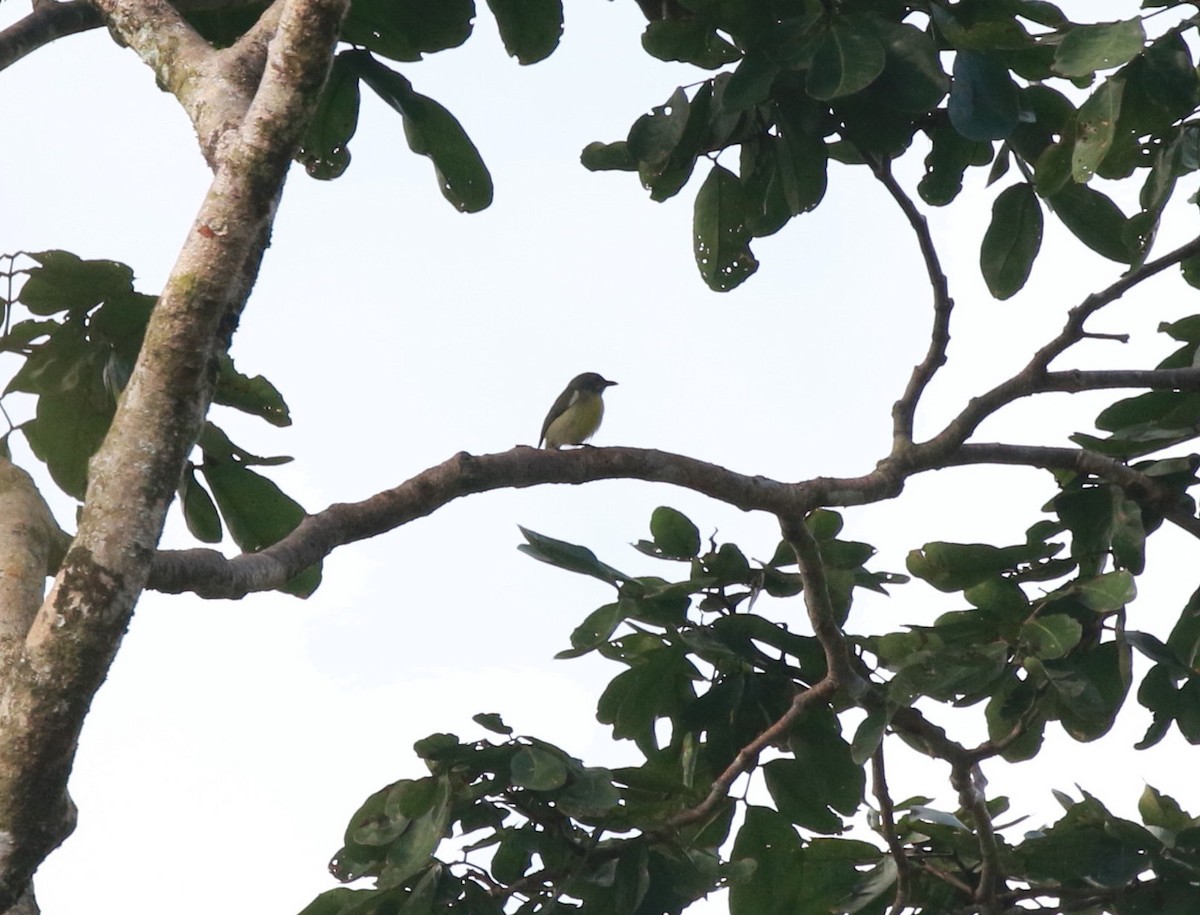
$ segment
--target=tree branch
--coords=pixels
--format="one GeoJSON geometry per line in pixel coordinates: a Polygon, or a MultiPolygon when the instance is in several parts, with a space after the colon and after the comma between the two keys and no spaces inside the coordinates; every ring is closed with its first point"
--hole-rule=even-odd
{"type": "MultiPolygon", "coordinates": [[[[293,151],[327,75],[346,0],[287,0],[253,110],[256,119],[223,146],[212,185],[147,326],[144,342],[104,442],[90,464],[89,487],[77,535],[2,684],[0,714],[0,911],[8,909],[25,890],[35,868],[63,837],[57,826],[66,816],[46,817],[47,804],[67,805],[65,790],[84,717],[115,655],[149,572],[168,506],[211,399],[218,355],[228,344],[228,336],[256,275],[293,151]]],[[[193,81],[200,68],[175,58],[197,54],[207,67],[213,58],[207,46],[162,0],[97,0],[112,28],[170,81],[193,81]]]]}
{"type": "Polygon", "coordinates": [[[971,399],[966,408],[946,426],[942,432],[923,444],[937,450],[951,450],[969,439],[982,421],[1005,405],[1043,389],[1049,363],[1085,336],[1084,324],[1088,318],[1103,307],[1117,300],[1136,285],[1191,256],[1200,252],[1200,236],[1161,257],[1129,272],[1102,291],[1088,296],[1084,301],[1070,310],[1064,327],[1060,333],[1037,352],[1026,366],[1013,376],[982,395],[971,399]]]}
{"type": "Polygon", "coordinates": [[[924,359],[914,369],[904,392],[892,409],[894,448],[899,449],[912,442],[916,408],[920,398],[936,372],[946,361],[950,337],[949,326],[954,303],[949,293],[948,280],[941,266],[927,221],[895,179],[889,161],[878,162],[864,154],[877,179],[884,185],[898,205],[915,233],[933,292],[933,317],[929,348],[924,359]]]}
{"type": "Polygon", "coordinates": [[[991,443],[968,443],[944,458],[939,465],[944,467],[986,463],[1020,465],[1050,469],[1065,469],[1095,476],[1120,486],[1133,499],[1162,513],[1165,518],[1194,537],[1200,539],[1200,520],[1182,498],[1178,490],[1171,488],[1115,459],[1083,449],[991,443]]]}
{"type": "Polygon", "coordinates": [[[871,756],[873,792],[879,804],[880,820],[880,829],[897,869],[897,885],[891,908],[892,915],[900,915],[908,904],[912,874],[911,867],[904,846],[896,832],[893,803],[887,784],[882,740],[871,756]]]}
{"type": "MultiPolygon", "coordinates": [[[[33,52],[58,39],[102,27],[105,21],[97,9],[89,0],[34,0],[33,11],[22,19],[0,31],[0,71],[33,52]]],[[[238,8],[258,5],[258,0],[177,0],[172,5],[182,13],[238,8]]]]}

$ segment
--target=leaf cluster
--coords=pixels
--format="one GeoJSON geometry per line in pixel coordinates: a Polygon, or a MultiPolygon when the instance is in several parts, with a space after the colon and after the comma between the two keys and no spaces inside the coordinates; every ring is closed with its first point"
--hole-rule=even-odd
{"type": "MultiPolygon", "coordinates": [[[[0,398],[20,392],[34,397],[34,416],[6,430],[0,442],[7,457],[12,433],[20,432],[57,485],[68,495],[82,502],[87,491],[89,462],[108,432],[120,396],[130,378],[156,297],[134,291],[132,268],[116,261],[82,259],[68,252],[55,250],[22,255],[35,265],[18,269],[18,255],[10,256],[3,277],[18,290],[5,305],[5,333],[0,339],[0,351],[23,359],[0,398]],[[31,316],[14,322],[18,307],[31,316]]],[[[202,542],[220,543],[226,530],[242,551],[256,552],[289,534],[305,515],[303,508],[253,467],[278,465],[292,460],[287,457],[260,457],[238,446],[213,421],[207,421],[198,440],[199,462],[188,462],[178,488],[187,529],[202,542]]],[[[214,402],[283,427],[291,423],[288,407],[279,391],[261,375],[251,377],[238,371],[230,357],[221,356],[214,368],[216,379],[214,402]]],[[[285,590],[307,596],[320,584],[319,564],[295,577],[285,590]]]]}
{"type": "Polygon", "coordinates": [[[826,193],[830,160],[882,172],[917,145],[927,148],[919,194],[929,205],[944,206],[960,194],[967,169],[989,167],[988,183],[997,183],[1015,166],[1018,180],[999,191],[981,248],[981,270],[993,296],[1006,299],[1024,287],[1040,248],[1046,211],[1093,251],[1125,265],[1144,263],[1178,179],[1197,170],[1195,115],[1200,85],[1186,35],[1197,27],[1190,19],[1148,43],[1142,16],[1107,23],[1073,23],[1054,4],[1037,0],[981,0],[911,4],[881,0],[735,2],[731,0],[685,0],[674,17],[650,22],[642,41],[650,55],[722,71],[635,120],[625,140],[586,146],[581,159],[590,170],[634,170],[654,201],[668,199],[684,187],[701,157],[714,160],[696,194],[693,229],[696,263],[705,282],[716,291],[732,290],[759,266],[750,244],[820,204],[826,193]],[[1091,179],[1128,179],[1140,170],[1143,175],[1139,211],[1128,216],[1091,179]],[[737,148],[737,172],[717,161],[722,152],[737,148]]]}

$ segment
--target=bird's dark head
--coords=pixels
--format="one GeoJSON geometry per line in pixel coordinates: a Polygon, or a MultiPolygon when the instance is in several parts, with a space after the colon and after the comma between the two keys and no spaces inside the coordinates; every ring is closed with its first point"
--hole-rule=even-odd
{"type": "Polygon", "coordinates": [[[606,388],[617,384],[617,382],[607,380],[597,373],[593,372],[588,372],[576,376],[569,385],[569,390],[601,394],[606,388]]]}

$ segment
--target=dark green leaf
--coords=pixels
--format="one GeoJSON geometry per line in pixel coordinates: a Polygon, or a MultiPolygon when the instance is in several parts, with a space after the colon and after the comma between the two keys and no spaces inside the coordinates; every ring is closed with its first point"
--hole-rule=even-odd
{"type": "Polygon", "coordinates": [[[1041,659],[1051,659],[1064,657],[1079,641],[1082,635],[1082,626],[1078,621],[1066,614],[1052,614],[1031,619],[1021,627],[1020,637],[1030,653],[1041,659]]]}
{"type": "Polygon", "coordinates": [[[1084,77],[1092,75],[1095,71],[1119,66],[1131,60],[1143,50],[1147,38],[1140,19],[1136,18],[1128,21],[1074,26],[1066,33],[1056,51],[1054,67],[1057,72],[1066,77],[1084,77]]]}
{"type": "Polygon", "coordinates": [[[487,0],[488,5],[496,19],[506,51],[523,65],[531,64],[547,58],[557,47],[563,31],[563,13],[562,0],[487,0]]]}
{"type": "Polygon", "coordinates": [[[341,40],[356,44],[395,60],[416,61],[424,54],[459,46],[470,36],[475,12],[473,0],[441,0],[435,4],[422,0],[354,0],[342,27],[341,40]]]}
{"type": "Polygon", "coordinates": [[[807,74],[806,84],[808,93],[816,99],[828,100],[853,94],[867,87],[882,73],[886,62],[886,54],[883,45],[876,36],[861,23],[852,19],[839,17],[833,19],[817,47],[807,74]]]}
{"type": "Polygon", "coordinates": [[[740,58],[742,54],[700,18],[689,18],[683,19],[661,19],[650,22],[642,36],[642,46],[647,53],[661,60],[687,62],[706,69],[716,69],[740,58]]]}
{"type": "Polygon", "coordinates": [[[133,271],[130,267],[119,262],[103,260],[83,260],[70,252],[59,250],[50,250],[27,255],[41,266],[31,268],[17,299],[35,315],[43,316],[61,312],[85,310],[111,297],[132,292],[133,271]]]}
{"type": "Polygon", "coordinates": [[[749,805],[733,847],[731,861],[752,860],[756,865],[747,880],[735,884],[730,888],[729,905],[730,915],[797,915],[796,900],[802,895],[805,873],[801,864],[802,852],[798,835],[788,821],[772,809],[749,805]]]}
{"type": "Polygon", "coordinates": [[[1122,101],[1125,80],[1113,77],[1105,81],[1078,110],[1072,158],[1072,179],[1078,183],[1085,183],[1090,180],[1112,148],[1122,101]]]}
{"type": "Polygon", "coordinates": [[[507,736],[513,734],[513,729],[504,723],[501,716],[497,713],[480,713],[472,716],[472,720],[491,732],[507,736]]]}
{"type": "Polygon", "coordinates": [[[1133,575],[1124,569],[1099,575],[1087,581],[1081,582],[1076,586],[1081,602],[1090,609],[1100,613],[1110,613],[1118,611],[1135,598],[1136,590],[1133,575]]]}
{"type": "Polygon", "coordinates": [[[353,58],[343,53],[335,57],[329,77],[308,127],[301,141],[297,157],[312,177],[320,179],[334,179],[344,173],[350,162],[350,153],[347,147],[356,130],[358,118],[360,97],[357,68],[353,58]]]}
{"type": "Polygon", "coordinates": [[[715,291],[728,291],[739,285],[757,270],[758,262],[748,247],[751,234],[747,224],[754,205],[747,199],[738,177],[722,166],[714,165],[696,197],[694,212],[694,250],[697,265],[706,284],[715,291]]]}
{"type": "Polygon", "coordinates": [[[476,148],[454,116],[437,102],[414,91],[406,78],[388,68],[364,52],[352,52],[361,77],[384,101],[401,114],[409,147],[413,152],[430,158],[434,165],[439,187],[444,197],[462,212],[476,212],[490,205],[493,195],[492,179],[476,148]]]}
{"type": "Polygon", "coordinates": [[[203,543],[218,543],[222,539],[223,531],[219,516],[211,497],[195,477],[195,466],[189,463],[184,473],[180,487],[180,493],[185,520],[190,533],[203,543]]]}
{"type": "Polygon", "coordinates": [[[1039,252],[1042,238],[1043,219],[1040,204],[1032,186],[1023,182],[1005,189],[997,198],[993,206],[992,219],[984,237],[981,249],[981,269],[990,292],[998,299],[1007,299],[1021,289],[1028,279],[1034,260],[1039,252]]]}
{"type": "Polygon", "coordinates": [[[287,405],[279,391],[260,374],[252,378],[237,371],[231,358],[225,354],[219,356],[217,385],[214,397],[214,403],[230,406],[243,412],[261,417],[274,426],[283,427],[292,424],[287,405]]]}
{"type": "Polygon", "coordinates": [[[560,757],[536,747],[522,747],[514,756],[511,763],[511,774],[513,784],[530,790],[542,792],[556,790],[564,785],[567,779],[567,769],[560,757]]]}
{"type": "Polygon", "coordinates": [[[697,526],[681,512],[666,506],[660,506],[652,513],[650,528],[654,541],[664,558],[677,559],[692,559],[700,552],[700,535],[697,526]]]}
{"type": "Polygon", "coordinates": [[[626,140],[611,143],[592,142],[585,147],[581,154],[581,164],[590,171],[616,170],[625,171],[636,171],[638,167],[637,160],[630,154],[626,140]]]}
{"type": "Polygon", "coordinates": [[[1018,90],[1006,66],[996,57],[972,51],[959,51],[955,57],[948,109],[951,122],[961,135],[972,140],[1004,139],[1018,124],[1019,108],[1018,90]]]}
{"type": "Polygon", "coordinates": [[[518,545],[518,549],[536,559],[566,570],[595,577],[614,585],[627,580],[628,576],[599,561],[591,550],[585,547],[550,538],[528,529],[518,526],[529,543],[518,545]]]}
{"type": "Polygon", "coordinates": [[[1075,236],[1095,252],[1109,259],[1122,263],[1131,263],[1137,253],[1131,243],[1124,238],[1125,216],[1112,200],[1088,186],[1069,183],[1047,198],[1047,202],[1058,217],[1075,236]]]}
{"type": "MultiPolygon", "coordinates": [[[[234,542],[245,552],[257,552],[275,543],[291,532],[305,516],[303,508],[286,494],[273,482],[237,462],[226,460],[213,460],[206,456],[201,470],[234,542]]],[[[319,563],[309,567],[281,589],[301,597],[310,595],[319,584],[321,567],[319,563]]]]}

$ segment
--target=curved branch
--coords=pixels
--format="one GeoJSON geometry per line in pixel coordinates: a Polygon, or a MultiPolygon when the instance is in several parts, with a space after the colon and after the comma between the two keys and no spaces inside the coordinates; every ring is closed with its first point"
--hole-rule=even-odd
{"type": "Polygon", "coordinates": [[[1103,307],[1115,301],[1138,284],[1193,255],[1200,252],[1200,236],[1165,255],[1129,272],[1100,292],[1090,295],[1069,311],[1063,330],[1035,354],[1027,365],[1016,374],[984,394],[971,399],[966,408],[946,426],[944,430],[925,444],[937,449],[951,450],[969,439],[983,420],[1012,401],[1045,389],[1048,365],[1071,346],[1085,337],[1084,324],[1088,318],[1103,307]]]}
{"type": "Polygon", "coordinates": [[[288,536],[262,551],[229,559],[211,548],[158,552],[148,587],[170,593],[192,591],[205,597],[237,599],[251,592],[277,588],[339,546],[378,535],[428,515],[449,502],[468,494],[553,483],[579,484],[604,479],[634,479],[672,484],[710,496],[746,511],[764,511],[788,517],[799,516],[820,504],[858,505],[898,495],[903,481],[887,467],[864,476],[846,479],[820,478],[793,484],[737,473],[713,464],[668,452],[624,447],[586,448],[569,451],[548,451],[519,446],[507,452],[476,456],[463,452],[393,488],[356,503],[336,504],[303,520],[288,536]]]}
{"type": "MultiPolygon", "coordinates": [[[[58,39],[102,27],[104,22],[97,8],[88,0],[34,0],[33,11],[22,19],[0,31],[0,71],[31,53],[58,39]]],[[[259,5],[258,0],[176,0],[172,5],[182,13],[229,9],[259,5]]]]}
{"type": "Polygon", "coordinates": [[[927,221],[895,179],[888,161],[878,163],[867,157],[875,176],[885,187],[899,206],[915,233],[933,292],[933,318],[929,348],[922,362],[915,366],[902,396],[894,405],[892,410],[894,447],[898,449],[912,442],[916,407],[921,396],[936,372],[946,361],[950,337],[949,326],[954,303],[949,293],[948,280],[941,266],[927,221]]]}
{"type": "MultiPolygon", "coordinates": [[[[0,709],[0,911],[6,911],[25,890],[33,872],[62,836],[45,832],[47,801],[63,803],[84,717],[118,649],[148,575],[173,491],[211,400],[217,356],[228,344],[229,327],[244,305],[266,245],[291,156],[327,74],[346,0],[287,0],[253,108],[256,122],[239,131],[215,177],[146,329],[145,340],[106,437],[91,462],[87,496],[76,537],[20,648],[20,657],[3,680],[0,709]]],[[[147,56],[181,54],[203,42],[160,0],[97,0],[114,28],[147,56]],[[163,45],[146,35],[160,24],[166,31],[163,45]]],[[[170,61],[156,60],[158,72],[174,72],[170,61]]]]}

